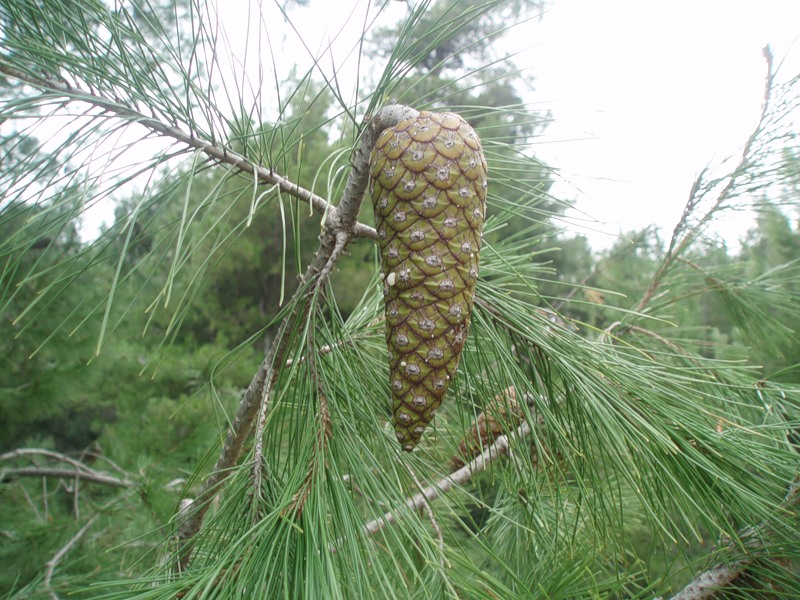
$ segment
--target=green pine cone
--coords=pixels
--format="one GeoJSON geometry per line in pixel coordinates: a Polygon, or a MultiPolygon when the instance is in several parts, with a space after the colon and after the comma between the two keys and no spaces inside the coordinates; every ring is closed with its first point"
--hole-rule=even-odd
{"type": "Polygon", "coordinates": [[[383,131],[375,145],[370,160],[370,189],[379,239],[384,287],[387,341],[393,402],[393,423],[398,441],[407,452],[413,450],[439,407],[455,375],[468,330],[478,272],[487,187],[487,167],[479,139],[472,128],[457,114],[421,112],[418,117],[409,119],[383,131]]]}

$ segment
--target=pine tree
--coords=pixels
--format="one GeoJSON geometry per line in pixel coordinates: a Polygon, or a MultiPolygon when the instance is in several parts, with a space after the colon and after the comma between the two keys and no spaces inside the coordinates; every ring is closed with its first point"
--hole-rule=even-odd
{"type": "MultiPolygon", "coordinates": [[[[266,80],[248,81],[244,57],[228,62],[213,5],[175,3],[174,18],[159,18],[159,5],[1,1],[0,75],[13,92],[0,106],[12,134],[2,136],[5,154],[33,135],[45,140],[46,161],[22,159],[13,170],[0,170],[0,216],[17,234],[1,238],[3,319],[30,329],[42,315],[36,307],[60,306],[47,328],[93,332],[92,359],[108,354],[126,395],[138,394],[126,373],[140,358],[127,350],[125,322],[139,322],[154,342],[144,369],[218,352],[192,388],[182,379],[153,399],[103,431],[96,450],[77,457],[45,448],[11,450],[2,456],[2,496],[33,517],[3,526],[4,556],[20,548],[15,539],[44,539],[19,578],[2,580],[8,597],[211,598],[508,598],[798,596],[798,427],[800,388],[750,364],[710,357],[690,328],[677,327],[684,303],[713,293],[748,340],[793,336],[786,318],[797,306],[796,261],[742,278],[708,269],[697,257],[707,224],[719,213],[791,179],[782,154],[792,138],[787,114],[800,104],[798,78],[778,83],[769,52],[763,114],[738,163],[726,173],[700,175],[670,240],[647,257],[644,290],[591,323],[570,319],[571,286],[554,299],[552,266],[540,252],[554,232],[546,218],[559,210],[548,196],[547,170],[529,151],[539,118],[520,99],[488,93],[512,90],[516,70],[492,43],[509,24],[508,2],[421,2],[408,10],[385,53],[369,66],[381,74],[351,96],[320,65],[267,91],[266,80]],[[443,405],[413,452],[402,451],[391,425],[391,394],[376,230],[366,194],[376,139],[427,109],[459,111],[476,129],[488,162],[488,212],[469,336],[443,405]],[[297,272],[300,278],[267,311],[250,313],[228,334],[242,339],[181,338],[182,326],[198,331],[220,311],[246,312],[227,291],[254,275],[253,228],[279,222],[281,274],[297,272]],[[43,263],[31,254],[51,231],[73,231],[85,210],[111,198],[121,199],[114,224],[75,250],[43,263]],[[19,206],[49,217],[14,220],[19,206]],[[88,307],[69,292],[89,283],[88,307]],[[266,351],[253,358],[263,332],[268,331],[266,351]],[[74,301],[74,313],[54,302],[74,301]]],[[[302,32],[295,8],[285,6],[282,24],[302,32]]],[[[378,3],[362,21],[368,24],[394,3],[378,3]]],[[[272,68],[253,46],[247,60],[272,68]]],[[[361,52],[371,33],[366,25],[355,45],[361,52]]],[[[586,275],[569,283],[592,290],[586,275]]],[[[262,21],[252,19],[256,31],[271,34],[262,21]]]]}

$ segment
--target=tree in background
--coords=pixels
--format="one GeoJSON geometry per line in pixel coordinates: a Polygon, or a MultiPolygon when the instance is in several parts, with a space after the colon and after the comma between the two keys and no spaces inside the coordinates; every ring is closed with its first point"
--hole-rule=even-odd
{"type": "MultiPolygon", "coordinates": [[[[781,346],[785,363],[733,361],[724,353],[753,348],[774,359],[772,340],[791,340],[797,312],[796,254],[782,254],[797,233],[768,211],[738,261],[703,237],[713,217],[754,197],[790,190],[795,172],[783,149],[796,143],[788,116],[799,105],[797,79],[777,83],[770,54],[763,114],[738,163],[720,175],[703,172],[668,243],[644,231],[593,263],[582,238],[561,239],[549,219],[566,205],[549,197],[549,171],[532,155],[530,142],[545,120],[526,105],[517,71],[494,43],[528,3],[438,1],[409,7],[399,26],[364,27],[354,45],[371,74],[351,96],[318,60],[308,73],[283,75],[258,42],[274,32],[254,17],[247,56],[229,64],[214,4],[119,5],[1,2],[0,76],[14,91],[2,104],[4,154],[23,157],[1,172],[2,325],[11,333],[2,397],[56,414],[66,424],[83,419],[71,407],[99,406],[86,433],[58,441],[54,424],[28,412],[10,415],[3,438],[1,554],[11,569],[0,582],[7,596],[155,598],[307,597],[510,598],[643,597],[705,598],[712,594],[798,596],[797,433],[800,392],[791,377],[791,345],[781,346]],[[389,426],[390,400],[381,293],[370,208],[362,205],[370,152],[380,132],[419,109],[459,111],[478,129],[490,167],[489,210],[470,337],[449,396],[415,452],[402,452],[389,426]],[[118,197],[115,221],[90,242],[75,238],[88,207],[118,197]],[[72,365],[70,377],[51,369],[49,392],[31,385],[53,362],[72,365]],[[26,359],[50,351],[47,365],[26,359]],[[32,135],[48,143],[25,148],[32,135]]],[[[376,23],[395,3],[365,3],[361,23],[376,23]]],[[[301,32],[302,7],[283,7],[283,24],[301,32]]]]}
{"type": "MultiPolygon", "coordinates": [[[[748,234],[739,257],[742,264],[741,276],[744,281],[760,280],[767,274],[782,278],[782,293],[786,294],[788,302],[800,289],[800,282],[797,278],[797,265],[800,254],[800,234],[796,222],[793,227],[788,216],[774,203],[766,202],[760,204],[756,225],[748,234]]],[[[785,321],[787,328],[783,335],[774,335],[750,344],[755,350],[757,364],[763,365],[764,373],[779,376],[780,380],[800,381],[797,366],[800,362],[800,349],[796,332],[800,326],[795,309],[779,315],[785,321]]],[[[748,329],[746,325],[741,332],[735,331],[734,338],[746,344],[753,337],[746,335],[748,329]]],[[[797,199],[796,192],[787,191],[787,200],[797,199]]]]}

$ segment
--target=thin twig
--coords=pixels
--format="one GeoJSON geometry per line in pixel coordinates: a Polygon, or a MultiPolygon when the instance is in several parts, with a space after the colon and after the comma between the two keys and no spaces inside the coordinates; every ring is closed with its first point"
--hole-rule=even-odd
{"type": "Polygon", "coordinates": [[[76,477],[74,481],[73,494],[73,511],[76,524],[80,519],[80,507],[79,502],[80,498],[79,495],[80,483],[80,479],[76,477]]]}
{"type": "Polygon", "coordinates": [[[622,321],[617,320],[613,322],[602,331],[598,339],[598,343],[604,343],[606,337],[619,337],[614,335],[614,331],[619,327],[623,325],[622,321]]]}
{"type": "Polygon", "coordinates": [[[20,458],[34,458],[41,457],[68,464],[71,468],[52,466],[41,466],[0,469],[0,481],[7,481],[19,477],[55,477],[67,479],[82,480],[118,487],[132,487],[136,485],[128,473],[110,463],[119,470],[123,477],[116,477],[107,473],[91,468],[84,463],[59,452],[37,448],[19,448],[0,455],[0,461],[8,461],[20,458]]]}
{"type": "Polygon", "coordinates": [[[51,467],[24,467],[13,469],[3,469],[0,473],[0,481],[8,481],[18,477],[54,477],[68,479],[77,479],[117,487],[129,488],[135,486],[135,482],[127,479],[121,479],[105,473],[86,468],[85,470],[51,467]]]}
{"type": "MultiPolygon", "coordinates": [[[[127,121],[138,123],[156,134],[170,138],[202,152],[218,163],[226,164],[243,172],[256,176],[261,183],[278,187],[281,191],[308,203],[319,213],[329,218],[336,218],[337,208],[320,196],[298,185],[277,173],[272,169],[257,165],[244,156],[232,150],[198,138],[175,127],[166,124],[150,116],[98,95],[57,80],[34,77],[0,60],[0,73],[49,92],[66,96],[71,101],[79,101],[88,103],[127,121]]],[[[352,228],[352,237],[365,237],[377,240],[377,233],[374,228],[354,220],[352,228]]]]}
{"type": "MultiPolygon", "coordinates": [[[[369,338],[371,334],[368,330],[374,326],[382,323],[385,319],[385,315],[381,314],[374,319],[365,327],[360,330],[358,334],[348,336],[346,339],[342,339],[332,344],[326,344],[318,348],[316,353],[322,356],[332,353],[336,349],[352,344],[357,341],[369,338]]],[[[284,367],[288,369],[296,364],[304,364],[307,356],[303,355],[296,360],[290,358],[285,361],[284,367]]]]}
{"type": "Polygon", "coordinates": [[[128,473],[113,461],[106,456],[97,452],[88,451],[81,454],[81,456],[89,456],[96,459],[101,460],[120,473],[128,477],[128,473]]]}
{"type": "Polygon", "coordinates": [[[67,464],[72,468],[49,466],[40,466],[5,469],[0,470],[0,480],[4,481],[19,477],[56,477],[70,479],[90,481],[116,487],[132,487],[136,485],[129,474],[110,461],[107,461],[124,476],[120,478],[92,468],[80,461],[55,451],[37,448],[19,448],[0,455],[0,461],[7,461],[22,457],[29,458],[43,457],[67,464]]]}
{"type": "Polygon", "coordinates": [[[677,355],[681,356],[688,360],[700,368],[704,368],[702,364],[691,354],[677,344],[652,331],[642,327],[634,325],[630,325],[628,328],[629,331],[640,333],[656,340],[671,350],[677,355]]]}
{"type": "MultiPolygon", "coordinates": [[[[306,345],[308,369],[318,400],[318,413],[319,427],[317,438],[304,480],[299,489],[295,493],[291,504],[283,513],[288,514],[294,514],[296,519],[300,517],[314,481],[315,463],[318,456],[322,455],[324,459],[331,433],[331,418],[329,410],[327,396],[319,377],[316,365],[316,358],[317,352],[315,338],[316,329],[315,318],[315,313],[312,312],[310,321],[307,325],[306,345]]],[[[336,235],[334,247],[325,266],[320,270],[312,295],[312,300],[315,306],[323,290],[336,263],[342,255],[349,240],[348,233],[339,230],[336,235]]]]}
{"type": "Polygon", "coordinates": [[[327,397],[323,392],[318,391],[318,402],[319,410],[318,414],[319,426],[317,438],[304,480],[293,496],[290,505],[282,511],[284,516],[292,515],[295,519],[299,519],[301,515],[315,480],[315,459],[322,454],[324,458],[331,432],[331,421],[327,397]]]}
{"type": "MultiPolygon", "coordinates": [[[[487,447],[482,454],[463,467],[433,484],[421,490],[421,492],[407,499],[405,503],[408,508],[415,511],[421,509],[441,495],[445,494],[458,485],[462,485],[469,481],[474,475],[484,470],[497,458],[507,454],[509,450],[509,435],[504,435],[497,438],[494,443],[487,447]]],[[[403,513],[390,511],[363,526],[364,535],[371,536],[388,526],[403,518],[403,513]]],[[[530,434],[531,430],[530,426],[526,421],[514,430],[513,437],[520,439],[530,434]]]]}
{"type": "Polygon", "coordinates": [[[272,389],[272,386],[265,386],[260,404],[259,412],[254,436],[255,440],[253,467],[253,472],[251,477],[253,493],[256,500],[260,497],[262,482],[262,476],[264,467],[263,460],[263,446],[264,438],[263,434],[266,422],[272,389]]]}
{"type": "Polygon", "coordinates": [[[88,469],[84,463],[78,460],[72,458],[67,455],[51,450],[36,448],[18,448],[0,455],[0,461],[6,461],[21,457],[36,457],[41,456],[58,460],[58,461],[67,463],[79,469],[88,469]]]}
{"type": "MultiPolygon", "coordinates": [[[[424,488],[414,479],[421,491],[405,500],[405,505],[412,511],[418,511],[430,506],[431,502],[440,496],[445,494],[455,487],[466,483],[478,473],[484,470],[495,460],[500,457],[508,454],[510,449],[509,438],[522,439],[531,433],[531,427],[527,422],[523,422],[512,434],[500,436],[479,455],[470,462],[431,485],[424,488]]],[[[398,511],[388,511],[384,515],[365,524],[362,528],[364,535],[371,536],[402,519],[404,515],[398,511]]],[[[330,551],[335,553],[342,542],[341,538],[330,546],[330,551]]]]}
{"type": "MultiPolygon", "coordinates": [[[[623,252],[617,252],[601,260],[597,261],[590,272],[578,282],[572,285],[571,289],[563,296],[551,304],[552,310],[559,314],[567,304],[579,291],[588,289],[602,292],[605,290],[597,290],[597,288],[587,287],[589,282],[601,274],[611,266],[623,259],[627,255],[623,252]]],[[[644,238],[648,231],[646,230],[633,237],[635,238],[629,241],[634,245],[644,238]]]]}
{"type": "Polygon", "coordinates": [[[699,204],[702,197],[701,190],[705,169],[697,178],[693,184],[683,215],[674,229],[667,254],[653,278],[647,290],[632,312],[639,313],[646,308],[660,287],[664,277],[671,268],[675,261],[694,241],[702,229],[731,196],[734,190],[739,174],[744,171],[751,158],[751,152],[764,124],[766,123],[771,104],[770,103],[774,77],[772,53],[767,45],[763,51],[767,69],[761,115],[758,123],[746,142],[737,165],[731,172],[725,186],[717,196],[712,206],[694,227],[683,234],[684,228],[689,218],[699,204]]]}
{"type": "Polygon", "coordinates": [[[47,483],[47,477],[42,477],[42,499],[44,511],[45,519],[46,523],[50,521],[49,505],[47,483]]]}
{"type": "Polygon", "coordinates": [[[44,586],[52,600],[60,600],[52,586],[52,579],[56,567],[66,554],[76,545],[98,518],[100,514],[95,514],[80,529],[45,565],[44,586]]]}
{"type": "Polygon", "coordinates": [[[589,281],[599,275],[603,268],[607,266],[607,264],[602,264],[601,261],[597,261],[592,270],[578,282],[572,285],[571,289],[552,304],[552,310],[559,313],[576,294],[580,290],[585,289],[589,281]]]}
{"type": "Polygon", "coordinates": [[[394,125],[407,118],[418,115],[418,111],[405,106],[391,105],[381,109],[364,129],[360,141],[353,154],[352,167],[339,207],[326,205],[319,248],[302,278],[301,283],[292,300],[302,307],[299,314],[289,315],[283,321],[267,355],[250,383],[237,411],[234,421],[212,472],[204,482],[193,506],[193,513],[186,519],[179,541],[179,568],[183,570],[188,566],[193,550],[192,540],[200,529],[211,500],[221,488],[222,484],[238,460],[245,440],[249,434],[254,420],[261,410],[263,401],[267,401],[280,372],[277,366],[283,364],[289,341],[288,329],[298,319],[304,319],[310,307],[306,284],[324,272],[324,278],[329,275],[335,263],[329,261],[341,244],[340,256],[348,241],[360,231],[357,216],[369,180],[369,159],[372,148],[383,129],[394,125]]]}
{"type": "Polygon", "coordinates": [[[43,521],[46,522],[46,518],[43,518],[34,502],[33,501],[30,496],[24,485],[17,484],[20,491],[38,520],[41,522],[43,521]]]}
{"type": "MultiPolygon", "coordinates": [[[[430,502],[426,502],[424,508],[436,536],[440,552],[439,561],[440,568],[444,568],[444,540],[442,531],[436,519],[430,502]]],[[[409,465],[408,469],[410,474],[418,488],[422,489],[422,485],[413,469],[409,465]]]]}
{"type": "MultiPolygon", "coordinates": [[[[193,551],[192,540],[199,530],[213,499],[237,462],[244,444],[251,430],[253,422],[262,405],[269,398],[270,392],[278,377],[279,371],[273,366],[282,363],[289,341],[288,329],[294,321],[291,314],[282,322],[270,349],[250,383],[241,402],[212,472],[204,481],[193,505],[191,514],[186,518],[179,535],[179,569],[186,570],[193,551]]],[[[302,288],[298,288],[296,295],[301,293],[302,288]]]]}

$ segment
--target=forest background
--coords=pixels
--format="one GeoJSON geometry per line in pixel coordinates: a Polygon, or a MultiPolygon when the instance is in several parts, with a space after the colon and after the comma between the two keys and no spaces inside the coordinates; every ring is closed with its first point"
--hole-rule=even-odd
{"type": "MultiPolygon", "coordinates": [[[[0,2],[0,85],[3,89],[0,176],[0,356],[0,499],[0,592],[7,597],[235,597],[260,588],[264,597],[677,597],[706,573],[728,572],[727,590],[733,597],[790,597],[798,591],[797,495],[800,359],[800,233],[797,220],[800,168],[797,139],[798,76],[776,77],[776,61],[766,48],[764,110],[740,158],[701,172],[669,237],[652,228],[629,232],[601,253],[563,226],[570,199],[551,195],[555,172],[535,156],[535,140],[553,117],[526,103],[525,91],[535,84],[495,43],[511,25],[540,17],[539,2],[409,2],[397,23],[374,24],[387,3],[376,2],[354,47],[364,59],[353,97],[315,68],[278,81],[266,37],[260,41],[263,80],[216,79],[223,56],[211,4],[175,2],[65,2],[0,2]],[[399,453],[386,426],[390,408],[373,221],[368,198],[358,212],[359,227],[326,280],[307,270],[323,253],[328,227],[338,227],[340,212],[304,192],[345,205],[352,163],[370,117],[392,104],[462,113],[484,141],[491,177],[478,309],[459,380],[425,445],[411,457],[399,453]],[[243,448],[214,489],[204,484],[226,450],[243,398],[253,397],[254,373],[262,373],[260,400],[254,436],[240,435],[243,448]],[[720,214],[746,207],[757,215],[749,234],[735,248],[706,232],[720,214]],[[425,490],[484,451],[485,460],[436,501],[425,490]],[[112,201],[116,217],[95,238],[84,233],[87,209],[112,201]],[[481,439],[468,433],[483,414],[496,428],[481,439]],[[509,385],[528,402],[499,409],[509,385]],[[402,515],[402,523],[373,525],[383,513],[402,515]],[[406,506],[422,491],[423,503],[406,506]]],[[[292,27],[296,2],[287,2],[280,23],[263,23],[258,32],[292,27]]]]}

